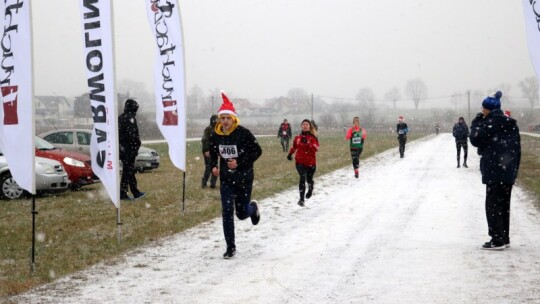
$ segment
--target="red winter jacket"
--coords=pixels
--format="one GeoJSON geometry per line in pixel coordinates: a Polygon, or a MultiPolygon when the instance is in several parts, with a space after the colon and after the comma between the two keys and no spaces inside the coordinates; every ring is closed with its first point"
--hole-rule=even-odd
{"type": "Polygon", "coordinates": [[[288,154],[294,154],[296,151],[295,159],[295,163],[310,167],[316,166],[316,153],[319,148],[319,143],[317,138],[308,132],[302,132],[302,134],[296,136],[293,141],[293,144],[288,154]]]}

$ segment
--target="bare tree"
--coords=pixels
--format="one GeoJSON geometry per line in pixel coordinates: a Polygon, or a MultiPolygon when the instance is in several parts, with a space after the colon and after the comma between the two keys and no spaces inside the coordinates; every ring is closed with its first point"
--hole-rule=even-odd
{"type": "Polygon", "coordinates": [[[394,87],[388,91],[385,95],[385,99],[390,100],[394,103],[393,104],[394,109],[396,109],[396,104],[399,99],[401,99],[401,94],[400,90],[396,87],[394,87]]]}
{"type": "Polygon", "coordinates": [[[193,85],[189,92],[187,96],[187,100],[186,107],[187,113],[189,113],[193,114],[198,112],[199,110],[199,104],[203,102],[204,98],[205,99],[203,90],[197,85],[193,85]]]}
{"type": "Polygon", "coordinates": [[[90,105],[90,100],[88,92],[74,98],[74,117],[77,118],[91,119],[92,117],[92,113],[90,105]]]}
{"type": "Polygon", "coordinates": [[[459,92],[455,92],[451,95],[450,104],[451,102],[454,106],[456,111],[457,111],[458,105],[460,103],[463,93],[459,92]]]}
{"type": "Polygon", "coordinates": [[[537,78],[534,76],[526,78],[518,83],[522,91],[522,93],[528,100],[530,104],[531,108],[534,108],[534,105],[538,103],[539,97],[539,86],[537,78]]]}
{"type": "Polygon", "coordinates": [[[155,108],[155,104],[154,102],[155,98],[153,94],[146,90],[144,83],[139,81],[135,81],[130,79],[124,79],[119,82],[118,87],[117,93],[133,98],[137,100],[141,106],[146,103],[148,107],[155,108]]]}
{"type": "Polygon", "coordinates": [[[511,90],[512,86],[510,84],[506,83],[501,83],[496,88],[488,90],[487,93],[489,95],[493,95],[495,92],[500,91],[504,94],[501,98],[501,103],[507,105],[511,104],[512,101],[509,96],[511,95],[511,90]]]}
{"type": "Polygon", "coordinates": [[[416,78],[408,81],[405,90],[407,96],[413,100],[415,105],[415,109],[417,110],[420,102],[421,101],[426,98],[427,98],[427,94],[428,92],[427,87],[422,79],[418,78],[416,78]]]}
{"type": "Polygon", "coordinates": [[[370,123],[374,121],[375,117],[376,108],[375,103],[375,96],[373,90],[370,88],[366,87],[361,89],[356,96],[356,99],[360,101],[361,109],[361,115],[364,121],[370,123]]]}
{"type": "Polygon", "coordinates": [[[320,115],[319,120],[320,118],[320,126],[322,126],[326,128],[333,128],[337,127],[337,121],[335,117],[332,113],[327,113],[320,115]]]}
{"type": "Polygon", "coordinates": [[[310,108],[310,97],[307,92],[303,89],[299,88],[293,88],[288,91],[287,96],[290,99],[293,112],[307,112],[310,108]]]}
{"type": "Polygon", "coordinates": [[[365,107],[374,102],[375,96],[373,90],[370,88],[366,87],[361,89],[360,90],[356,96],[356,99],[360,101],[361,105],[365,107]]]}

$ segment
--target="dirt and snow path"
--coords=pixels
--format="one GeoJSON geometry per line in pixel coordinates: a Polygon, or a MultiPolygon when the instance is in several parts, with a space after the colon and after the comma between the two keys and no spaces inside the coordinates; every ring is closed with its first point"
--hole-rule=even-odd
{"type": "Polygon", "coordinates": [[[512,201],[511,228],[511,248],[501,252],[483,251],[479,246],[489,240],[484,212],[485,187],[481,182],[476,151],[470,145],[469,168],[456,169],[454,141],[449,133],[408,144],[405,158],[400,160],[396,149],[362,161],[360,178],[355,180],[350,167],[316,179],[315,192],[304,208],[298,206],[296,188],[260,202],[262,213],[261,223],[253,228],[249,220],[236,223],[238,253],[233,260],[223,260],[221,256],[225,250],[220,218],[127,255],[125,261],[114,266],[100,265],[17,297],[14,301],[43,303],[540,303],[540,218],[523,191],[515,186],[512,201]]]}

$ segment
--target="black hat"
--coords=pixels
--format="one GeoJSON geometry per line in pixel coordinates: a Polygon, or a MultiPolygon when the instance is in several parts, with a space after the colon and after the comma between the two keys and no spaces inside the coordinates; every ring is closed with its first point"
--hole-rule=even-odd
{"type": "Polygon", "coordinates": [[[125,103],[124,112],[129,113],[136,113],[139,107],[138,102],[132,99],[127,99],[125,103]]]}

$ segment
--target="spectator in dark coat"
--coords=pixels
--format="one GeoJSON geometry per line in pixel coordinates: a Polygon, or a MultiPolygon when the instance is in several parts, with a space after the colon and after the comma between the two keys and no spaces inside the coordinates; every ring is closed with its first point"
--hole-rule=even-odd
{"type": "Polygon", "coordinates": [[[456,147],[457,151],[457,168],[460,168],[460,156],[461,148],[463,148],[464,156],[463,167],[468,168],[467,164],[468,148],[468,144],[469,130],[467,125],[465,122],[463,117],[459,117],[458,123],[455,124],[453,128],[453,135],[455,138],[456,147]]]}
{"type": "Polygon", "coordinates": [[[502,113],[500,100],[502,93],[498,92],[493,96],[486,97],[482,104],[482,113],[478,113],[476,117],[471,124],[470,140],[472,145],[478,148],[478,153],[481,157],[480,162],[480,169],[482,176],[482,181],[486,186],[486,214],[488,226],[488,233],[491,239],[482,246],[483,249],[494,250],[502,250],[510,246],[509,230],[510,218],[510,202],[512,189],[518,174],[521,156],[520,135],[516,120],[506,116],[502,113]]]}
{"type": "Polygon", "coordinates": [[[288,151],[290,138],[292,137],[292,131],[290,123],[288,123],[287,119],[284,119],[280,126],[278,130],[278,134],[277,135],[279,139],[280,137],[280,141],[283,151],[284,152],[288,151]]]}
{"type": "Polygon", "coordinates": [[[138,103],[132,99],[127,99],[125,103],[124,113],[120,115],[118,119],[119,131],[119,144],[120,150],[119,157],[122,162],[122,172],[120,188],[120,198],[123,200],[131,200],[132,198],[128,196],[128,186],[135,200],[143,197],[147,194],[138,190],[135,174],[135,160],[139,150],[141,143],[136,117],[136,114],[139,107],[138,103]]]}
{"type": "Polygon", "coordinates": [[[203,174],[201,186],[206,189],[208,179],[210,178],[210,188],[215,188],[216,186],[217,177],[210,173],[212,170],[210,162],[210,144],[209,140],[210,136],[214,129],[218,119],[218,115],[212,115],[210,119],[210,123],[205,129],[201,140],[202,146],[202,151],[205,164],[205,170],[203,174]]]}

